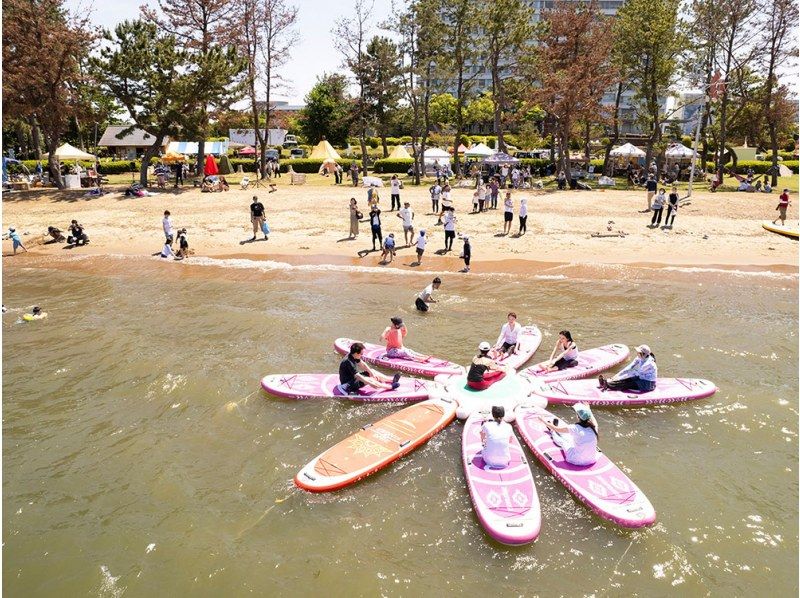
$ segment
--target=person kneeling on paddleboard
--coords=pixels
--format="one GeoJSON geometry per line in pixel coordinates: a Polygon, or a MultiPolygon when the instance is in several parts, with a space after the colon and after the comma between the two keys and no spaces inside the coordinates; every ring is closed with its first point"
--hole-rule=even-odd
{"type": "Polygon", "coordinates": [[[654,354],[650,350],[649,345],[641,345],[636,347],[637,357],[627,366],[610,379],[606,379],[602,374],[598,378],[600,387],[603,391],[610,390],[632,390],[642,392],[649,392],[655,389],[657,377],[657,367],[654,354]]]}
{"type": "Polygon", "coordinates": [[[400,374],[396,374],[392,377],[386,376],[371,369],[361,358],[364,347],[363,343],[356,342],[351,345],[348,355],[341,362],[339,368],[339,389],[346,394],[358,394],[360,389],[367,385],[381,390],[393,390],[399,387],[400,374]]]}
{"type": "Polygon", "coordinates": [[[430,360],[430,356],[421,355],[404,347],[403,340],[407,333],[407,329],[404,324],[402,318],[398,317],[391,317],[391,325],[386,328],[381,335],[381,339],[386,342],[386,353],[389,358],[410,360],[417,362],[424,363],[430,360]]]}
{"type": "Polygon", "coordinates": [[[578,366],[578,349],[576,344],[573,340],[570,332],[566,330],[559,331],[559,337],[548,361],[542,363],[539,367],[539,372],[553,372],[578,366]]]}
{"type": "Polygon", "coordinates": [[[502,469],[508,466],[510,462],[510,444],[513,433],[511,426],[503,420],[505,413],[504,406],[492,406],[492,419],[483,423],[480,433],[483,449],[481,453],[483,460],[487,467],[494,469],[502,469]]]}
{"type": "Polygon", "coordinates": [[[467,385],[474,390],[484,390],[490,387],[491,385],[505,377],[506,371],[504,367],[489,357],[491,346],[488,342],[484,341],[479,344],[479,353],[473,359],[467,377],[467,385]]]}
{"type": "Polygon", "coordinates": [[[582,466],[594,465],[597,460],[597,450],[598,434],[597,423],[588,405],[581,403],[577,403],[573,406],[578,418],[577,423],[559,427],[557,417],[551,422],[540,416],[542,423],[553,432],[552,436],[553,442],[563,450],[567,462],[573,465],[582,466]]]}

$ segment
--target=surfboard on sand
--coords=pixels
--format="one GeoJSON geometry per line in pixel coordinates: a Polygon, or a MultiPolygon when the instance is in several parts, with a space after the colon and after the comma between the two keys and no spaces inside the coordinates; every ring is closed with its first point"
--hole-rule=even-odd
{"type": "MultiPolygon", "coordinates": [[[[442,374],[449,375],[461,375],[464,371],[464,367],[440,358],[432,357],[423,363],[412,360],[387,357],[385,346],[371,343],[363,343],[365,348],[361,358],[368,363],[387,368],[416,375],[432,377],[442,374]]],[[[348,338],[337,338],[334,342],[334,347],[337,352],[344,355],[348,354],[350,347],[357,340],[348,338]]]]}
{"type": "Polygon", "coordinates": [[[574,380],[541,384],[532,386],[532,396],[539,396],[544,398],[550,403],[572,404],[582,402],[590,405],[623,406],[636,406],[677,402],[704,398],[714,394],[718,388],[711,382],[703,379],[675,378],[659,378],[653,391],[647,392],[600,390],[597,379],[585,380],[574,380]]]}
{"type": "Polygon", "coordinates": [[[540,415],[552,422],[554,415],[540,408],[520,405],[517,410],[515,426],[525,442],[540,462],[571,492],[600,517],[627,528],[637,528],[653,524],[656,519],[656,513],[651,503],[634,482],[601,451],[598,451],[596,464],[588,466],[578,466],[568,463],[561,448],[554,443],[552,433],[540,420],[540,415]]]}
{"type": "Polygon", "coordinates": [[[322,492],[336,490],[354,483],[386,466],[420,446],[445,427],[455,418],[456,402],[446,398],[437,398],[418,403],[397,411],[373,424],[366,425],[357,432],[327,450],[311,461],[299,471],[294,480],[297,487],[314,492],[322,492]]]}
{"type": "Polygon", "coordinates": [[[278,374],[265,376],[261,381],[261,386],[268,393],[282,397],[296,399],[307,399],[330,398],[334,397],[367,402],[400,402],[423,401],[429,398],[430,391],[438,386],[434,382],[407,377],[400,377],[399,386],[396,390],[382,390],[366,386],[360,390],[358,394],[344,394],[339,389],[339,379],[338,374],[278,374]]]}
{"type": "Polygon", "coordinates": [[[765,230],[789,237],[791,238],[798,239],[800,232],[798,228],[794,228],[786,226],[782,226],[778,224],[774,224],[770,221],[763,221],[762,226],[765,230]]]}
{"type": "Polygon", "coordinates": [[[491,419],[490,411],[475,411],[466,421],[462,435],[462,459],[468,488],[476,515],[489,536],[504,544],[519,545],[531,542],[538,537],[541,526],[541,513],[539,500],[530,468],[520,443],[512,431],[510,446],[511,461],[507,468],[495,469],[487,467],[481,455],[482,447],[480,429],[484,422],[491,419]]]}
{"type": "Polygon", "coordinates": [[[628,346],[621,344],[611,344],[579,352],[576,366],[552,372],[542,372],[538,371],[540,364],[519,371],[518,374],[531,383],[546,382],[551,382],[584,378],[595,375],[620,363],[626,359],[629,353],[628,346]]]}

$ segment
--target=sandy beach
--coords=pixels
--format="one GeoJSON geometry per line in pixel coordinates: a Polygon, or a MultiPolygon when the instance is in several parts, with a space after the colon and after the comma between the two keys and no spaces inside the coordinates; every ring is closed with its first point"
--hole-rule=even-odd
{"type": "MultiPolygon", "coordinates": [[[[152,255],[163,247],[161,220],[164,209],[170,210],[175,228],[186,227],[193,255],[224,258],[281,259],[290,262],[378,265],[380,251],[359,257],[358,251],[372,249],[369,222],[361,221],[359,238],[349,241],[349,198],[355,197],[366,214],[366,189],[322,184],[292,187],[284,176],[273,194],[262,188],[242,190],[235,184],[225,193],[201,193],[198,188],[167,189],[145,198],[125,198],[119,185],[101,198],[86,198],[83,191],[35,190],[3,194],[3,230],[15,226],[30,253],[14,256],[15,263],[40,254],[64,256],[65,250],[85,255],[152,255]],[[44,244],[48,224],[65,231],[73,217],[83,224],[91,242],[87,246],[67,250],[63,244],[44,244]],[[271,232],[269,241],[248,242],[252,235],[248,208],[254,194],[265,204],[271,232]]],[[[513,271],[527,263],[648,264],[735,267],[797,271],[798,262],[797,241],[763,230],[761,222],[775,218],[778,195],[697,192],[680,207],[673,230],[649,229],[650,215],[640,212],[647,206],[644,190],[549,191],[523,190],[513,191],[515,215],[511,236],[503,236],[502,209],[472,215],[472,189],[453,189],[458,234],[469,234],[473,249],[472,272],[513,271]],[[517,238],[519,199],[528,198],[528,234],[517,238]]],[[[444,234],[431,211],[428,186],[404,186],[400,200],[409,201],[416,214],[415,222],[430,238],[421,269],[458,270],[464,265],[458,256],[463,243],[457,238],[451,253],[439,257],[435,252],[443,248],[444,234]]],[[[415,259],[414,249],[404,247],[401,220],[390,210],[389,187],[380,189],[384,236],[393,231],[398,242],[397,258],[385,268],[410,268],[415,259]]],[[[787,224],[797,226],[797,197],[793,194],[787,224]]],[[[3,241],[3,256],[12,254],[11,241],[3,241]]]]}

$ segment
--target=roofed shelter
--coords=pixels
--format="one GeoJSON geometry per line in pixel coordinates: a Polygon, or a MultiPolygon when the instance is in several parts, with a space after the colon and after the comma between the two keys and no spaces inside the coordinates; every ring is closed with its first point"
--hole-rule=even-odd
{"type": "Polygon", "coordinates": [[[388,157],[390,159],[411,159],[412,157],[403,145],[397,145],[393,150],[388,157]]]}
{"type": "Polygon", "coordinates": [[[326,159],[341,160],[340,156],[327,140],[323,139],[312,149],[309,158],[325,160],[326,159]]]}
{"type": "MultiPolygon", "coordinates": [[[[110,125],[106,129],[98,143],[98,147],[107,147],[111,154],[120,159],[134,159],[153,145],[155,137],[143,130],[136,128],[121,138],[117,137],[121,132],[129,128],[131,125],[110,125]]],[[[163,153],[169,142],[169,138],[165,136],[161,149],[163,153]]]]}

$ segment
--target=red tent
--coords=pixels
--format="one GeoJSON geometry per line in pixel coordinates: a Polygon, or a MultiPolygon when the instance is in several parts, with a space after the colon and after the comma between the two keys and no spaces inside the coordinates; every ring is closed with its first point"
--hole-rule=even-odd
{"type": "Polygon", "coordinates": [[[254,155],[256,154],[256,150],[254,147],[250,146],[246,146],[238,151],[239,156],[240,155],[254,155]]]}
{"type": "Polygon", "coordinates": [[[205,176],[213,175],[217,175],[219,172],[218,167],[213,155],[206,155],[206,161],[204,171],[205,176]]]}

